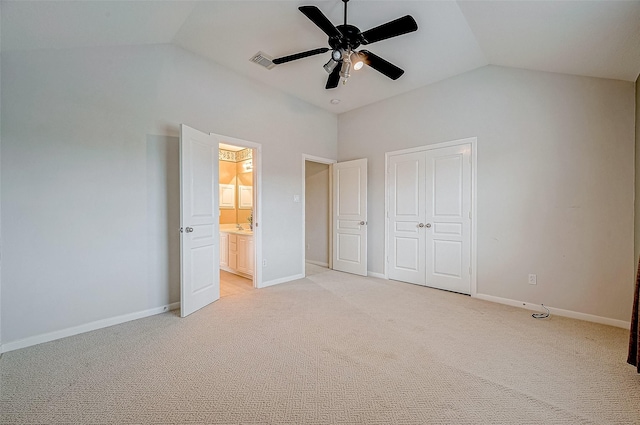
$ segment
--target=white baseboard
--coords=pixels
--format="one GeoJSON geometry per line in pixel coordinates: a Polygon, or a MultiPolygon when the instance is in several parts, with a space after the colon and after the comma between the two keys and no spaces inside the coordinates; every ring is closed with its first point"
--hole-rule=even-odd
{"type": "MultiPolygon", "coordinates": [[[[559,316],[603,324],[626,329],[630,329],[630,322],[621,320],[603,317],[585,313],[578,312],[556,308],[545,305],[552,314],[559,316]]],[[[483,300],[507,305],[522,308],[533,311],[544,312],[544,311],[540,305],[526,302],[509,299],[483,294],[477,294],[473,297],[483,300]]]]}
{"type": "Polygon", "coordinates": [[[302,279],[305,277],[305,274],[296,274],[298,275],[293,275],[281,278],[268,281],[264,282],[262,282],[262,285],[258,288],[264,288],[275,285],[288,282],[295,280],[302,279]]]}
{"type": "Polygon", "coordinates": [[[2,344],[0,348],[0,353],[8,352],[59,339],[87,332],[104,328],[138,319],[143,318],[173,310],[180,308],[180,303],[177,302],[146,310],[127,314],[100,320],[77,326],[30,337],[16,341],[2,344]]]}
{"type": "Polygon", "coordinates": [[[305,262],[308,263],[322,267],[328,268],[329,266],[329,264],[327,263],[311,260],[309,260],[305,259],[305,262]]]}
{"type": "Polygon", "coordinates": [[[386,277],[383,273],[379,273],[370,271],[367,271],[367,276],[382,279],[387,279],[386,277]]]}

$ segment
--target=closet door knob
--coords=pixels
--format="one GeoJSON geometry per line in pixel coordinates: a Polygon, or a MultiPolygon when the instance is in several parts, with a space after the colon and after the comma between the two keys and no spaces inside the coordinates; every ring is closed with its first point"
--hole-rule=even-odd
{"type": "Polygon", "coordinates": [[[418,227],[422,228],[425,227],[424,223],[420,223],[419,222],[418,227]]]}
{"type": "Polygon", "coordinates": [[[426,228],[430,228],[431,227],[431,223],[427,223],[425,226],[426,228]]]}
{"type": "Polygon", "coordinates": [[[190,233],[194,231],[195,230],[191,227],[186,227],[186,233],[190,233]]]}

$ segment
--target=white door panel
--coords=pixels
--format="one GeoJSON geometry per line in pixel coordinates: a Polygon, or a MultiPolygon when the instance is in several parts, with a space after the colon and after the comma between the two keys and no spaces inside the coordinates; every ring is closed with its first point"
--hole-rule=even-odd
{"type": "Polygon", "coordinates": [[[214,137],[181,124],[180,147],[181,208],[180,212],[181,226],[181,316],[184,317],[209,304],[219,298],[219,268],[220,256],[219,252],[218,197],[218,142],[214,137]]]}
{"type": "Polygon", "coordinates": [[[333,269],[366,276],[367,274],[367,159],[362,159],[339,163],[333,165],[333,227],[334,231],[333,244],[333,269]]]}
{"type": "Polygon", "coordinates": [[[471,208],[471,183],[470,144],[426,151],[427,179],[426,189],[427,193],[426,197],[430,200],[425,220],[432,227],[425,227],[428,253],[426,268],[426,285],[432,287],[463,293],[470,294],[471,219],[469,215],[471,208]]]}
{"type": "Polygon", "coordinates": [[[389,222],[388,278],[423,285],[425,284],[425,232],[419,227],[420,223],[424,223],[425,211],[425,157],[424,152],[419,152],[392,156],[389,160],[388,181],[390,203],[389,222]]]}

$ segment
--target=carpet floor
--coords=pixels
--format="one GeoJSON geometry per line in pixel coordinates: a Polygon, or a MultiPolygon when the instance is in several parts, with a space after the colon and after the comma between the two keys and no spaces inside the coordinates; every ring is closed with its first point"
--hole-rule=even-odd
{"type": "Polygon", "coordinates": [[[537,320],[527,311],[451,293],[402,283],[315,269],[305,279],[227,296],[184,319],[171,312],[3,354],[0,360],[0,423],[7,424],[174,424],[640,424],[640,376],[626,362],[627,330],[559,317],[537,320]]]}

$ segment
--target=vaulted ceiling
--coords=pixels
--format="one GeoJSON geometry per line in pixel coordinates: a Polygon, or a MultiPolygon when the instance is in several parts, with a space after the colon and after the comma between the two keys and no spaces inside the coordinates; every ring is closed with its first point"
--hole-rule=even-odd
{"type": "Polygon", "coordinates": [[[325,1],[234,1],[46,1],[42,2],[1,1],[1,51],[171,43],[209,59],[240,74],[260,81],[329,111],[340,113],[405,92],[489,64],[596,77],[635,81],[640,70],[640,1],[392,1],[350,0],[348,21],[363,31],[404,15],[411,14],[418,23],[419,31],[367,45],[367,49],[405,70],[405,74],[394,82],[368,66],[353,73],[346,84],[330,90],[324,88],[328,76],[323,67],[331,55],[327,53],[280,65],[268,70],[248,60],[259,51],[275,57],[327,46],[327,36],[297,9],[302,5],[316,5],[336,26],[343,22],[343,2],[339,0],[325,1]],[[331,99],[340,99],[339,105],[330,104],[331,99]]]}

